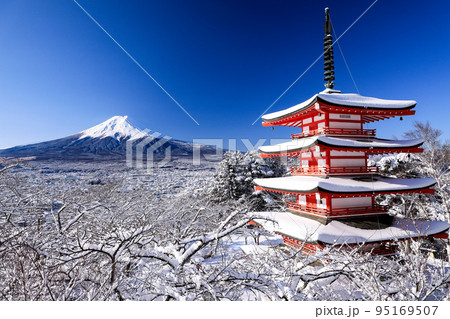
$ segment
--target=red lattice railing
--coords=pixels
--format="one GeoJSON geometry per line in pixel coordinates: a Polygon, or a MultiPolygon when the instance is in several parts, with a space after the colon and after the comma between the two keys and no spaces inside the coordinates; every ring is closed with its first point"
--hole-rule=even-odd
{"type": "Polygon", "coordinates": [[[383,214],[387,212],[390,206],[384,205],[378,205],[366,207],[360,207],[338,208],[330,210],[313,206],[301,205],[297,203],[291,202],[286,202],[288,209],[298,212],[325,218],[334,217],[334,218],[345,217],[363,216],[383,214]]]}
{"type": "Polygon", "coordinates": [[[321,134],[332,135],[350,135],[365,136],[374,137],[376,134],[376,129],[358,129],[336,128],[320,128],[318,129],[309,131],[295,134],[291,134],[292,139],[296,139],[308,136],[312,136],[321,134]]]}
{"type": "Polygon", "coordinates": [[[312,166],[310,167],[291,167],[291,175],[329,175],[334,174],[338,175],[355,174],[379,174],[379,167],[375,166],[358,166],[336,167],[322,167],[312,166]]]}

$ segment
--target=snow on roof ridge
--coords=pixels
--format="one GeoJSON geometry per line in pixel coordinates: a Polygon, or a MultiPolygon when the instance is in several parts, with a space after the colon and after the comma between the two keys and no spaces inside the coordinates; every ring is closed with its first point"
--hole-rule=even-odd
{"type": "Polygon", "coordinates": [[[341,92],[340,90],[330,89],[331,88],[326,88],[326,89],[319,93],[320,94],[324,93],[329,94],[340,94],[341,92]]]}
{"type": "Polygon", "coordinates": [[[383,99],[372,97],[368,97],[355,93],[348,93],[334,94],[324,93],[320,92],[317,96],[328,102],[341,105],[354,106],[358,107],[381,108],[403,108],[415,105],[418,103],[414,100],[397,100],[383,99]]]}
{"type": "Polygon", "coordinates": [[[295,113],[295,112],[304,108],[309,105],[317,98],[318,94],[316,94],[309,99],[301,103],[280,111],[267,114],[261,117],[263,121],[270,121],[277,118],[282,117],[288,114],[295,113]]]}
{"type": "Polygon", "coordinates": [[[122,116],[114,116],[103,122],[97,125],[83,131],[79,133],[80,135],[79,139],[88,138],[102,138],[111,137],[119,141],[124,138],[128,138],[135,139],[147,136],[149,135],[147,133],[131,125],[128,121],[128,115],[122,116]]]}
{"type": "Polygon", "coordinates": [[[369,181],[364,181],[358,180],[353,177],[330,177],[324,178],[316,176],[284,176],[286,177],[262,178],[253,179],[254,184],[263,188],[297,193],[312,192],[319,190],[323,190],[336,193],[351,193],[374,192],[401,192],[411,190],[428,188],[432,186],[436,183],[435,179],[430,177],[413,179],[407,179],[388,177],[377,176],[369,181]]]}
{"type": "Polygon", "coordinates": [[[359,148],[366,148],[370,147],[382,149],[392,149],[414,147],[419,147],[425,140],[421,138],[408,140],[389,140],[374,138],[350,137],[337,137],[335,136],[331,137],[318,135],[316,136],[305,137],[300,139],[295,139],[287,142],[271,145],[260,146],[258,150],[264,153],[281,153],[303,149],[311,147],[316,144],[316,140],[325,144],[338,147],[359,148]]]}
{"type": "Polygon", "coordinates": [[[313,103],[316,98],[320,98],[326,102],[338,105],[353,107],[375,108],[386,109],[395,109],[412,107],[418,102],[414,100],[390,100],[364,96],[354,93],[341,93],[341,91],[335,90],[328,89],[316,94],[309,99],[301,103],[280,111],[266,114],[261,117],[263,121],[271,121],[301,111],[313,103]]]}

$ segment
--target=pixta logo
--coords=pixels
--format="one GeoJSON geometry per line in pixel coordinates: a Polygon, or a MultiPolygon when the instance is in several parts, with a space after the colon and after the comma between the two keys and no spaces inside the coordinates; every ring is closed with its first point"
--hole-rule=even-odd
{"type": "MultiPolygon", "coordinates": [[[[167,143],[172,140],[172,137],[156,132],[152,132],[146,128],[144,136],[126,141],[126,163],[128,167],[141,169],[146,168],[148,173],[152,173],[155,168],[161,167],[176,159],[180,154],[179,149],[172,155],[172,145],[167,143]]],[[[178,142],[184,146],[184,157],[190,156],[192,160],[192,164],[197,166],[207,162],[217,162],[223,159],[225,152],[244,152],[256,150],[268,141],[265,139],[258,139],[254,144],[247,138],[236,139],[193,139],[192,144],[187,142],[178,142]]],[[[272,150],[276,149],[280,152],[287,152],[287,146],[284,144],[278,144],[291,140],[283,139],[270,139],[269,144],[274,146],[272,150]]],[[[281,163],[287,163],[287,157],[280,158],[281,163]]]]}
{"type": "Polygon", "coordinates": [[[146,168],[148,173],[152,173],[155,166],[162,166],[171,161],[171,145],[165,145],[173,138],[158,132],[151,133],[151,130],[145,129],[146,136],[136,139],[131,139],[126,142],[126,163],[128,167],[142,168],[146,168]]]}

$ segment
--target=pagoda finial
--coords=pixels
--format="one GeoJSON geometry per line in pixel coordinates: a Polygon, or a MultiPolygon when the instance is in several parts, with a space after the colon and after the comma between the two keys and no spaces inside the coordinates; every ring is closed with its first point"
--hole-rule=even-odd
{"type": "Polygon", "coordinates": [[[324,57],[324,79],[327,83],[325,85],[326,88],[333,89],[334,85],[333,79],[335,79],[334,74],[333,45],[332,47],[333,42],[331,32],[332,34],[332,28],[330,19],[329,14],[329,8],[325,8],[325,14],[326,14],[324,26],[324,31],[325,35],[324,40],[324,52],[325,50],[324,57]]]}

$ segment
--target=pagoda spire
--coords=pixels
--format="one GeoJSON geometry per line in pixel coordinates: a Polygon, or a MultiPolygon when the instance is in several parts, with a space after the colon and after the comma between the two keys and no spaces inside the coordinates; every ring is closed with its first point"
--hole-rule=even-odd
{"type": "Polygon", "coordinates": [[[330,19],[329,14],[329,8],[325,8],[325,12],[326,18],[325,16],[324,31],[325,35],[324,40],[324,52],[325,50],[324,57],[324,81],[327,82],[324,86],[328,89],[333,89],[334,85],[333,79],[335,79],[334,74],[333,46],[333,42],[331,32],[332,34],[332,28],[330,19]]]}

